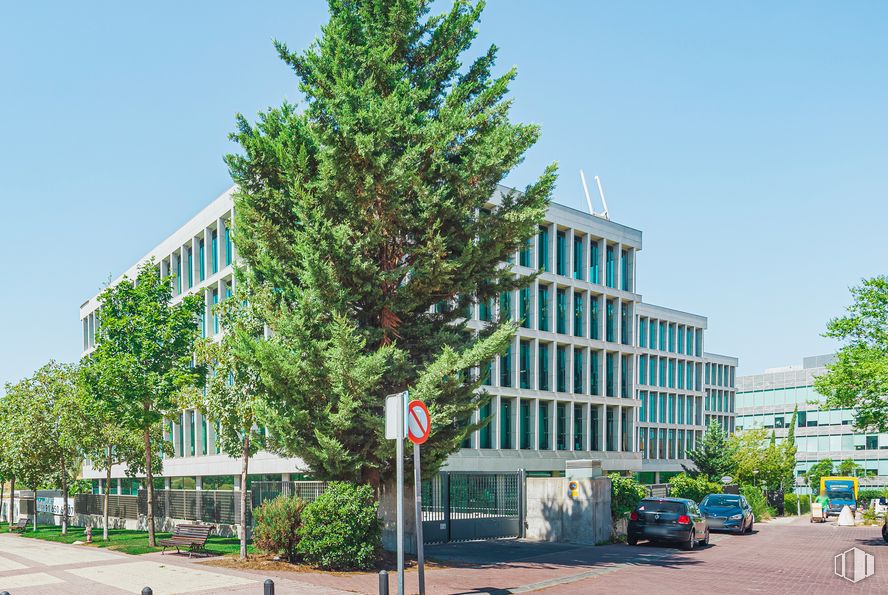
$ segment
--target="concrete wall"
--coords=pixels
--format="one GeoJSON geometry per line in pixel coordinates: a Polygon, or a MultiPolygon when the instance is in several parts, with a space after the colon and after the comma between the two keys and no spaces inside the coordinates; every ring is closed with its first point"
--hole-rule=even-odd
{"type": "MultiPolygon", "coordinates": [[[[394,481],[382,486],[379,504],[379,517],[383,523],[382,534],[382,540],[383,548],[388,551],[397,551],[397,508],[396,487],[394,481]]],[[[416,554],[415,503],[412,482],[405,480],[403,505],[404,525],[404,551],[408,554],[416,554]]]]}
{"type": "Polygon", "coordinates": [[[529,539],[587,544],[595,544],[608,540],[611,533],[611,486],[609,478],[603,477],[588,479],[547,478],[527,477],[526,490],[527,509],[526,514],[526,537],[529,539]],[[568,491],[569,481],[576,481],[578,485],[576,497],[571,496],[568,491]]]}

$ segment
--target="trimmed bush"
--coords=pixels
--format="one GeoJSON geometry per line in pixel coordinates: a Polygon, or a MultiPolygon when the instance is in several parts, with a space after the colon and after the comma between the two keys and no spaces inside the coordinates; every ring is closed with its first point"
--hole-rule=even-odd
{"type": "Polygon", "coordinates": [[[802,515],[808,514],[810,511],[810,495],[799,495],[792,493],[784,495],[785,514],[790,515],[795,515],[799,509],[802,515]],[[801,506],[796,506],[798,502],[801,506]]]}
{"type": "Polygon", "coordinates": [[[304,561],[319,568],[331,570],[371,569],[376,562],[381,548],[381,524],[377,516],[378,505],[374,497],[372,488],[368,485],[357,485],[346,482],[331,482],[325,491],[313,502],[306,506],[302,514],[302,525],[299,531],[300,538],[298,550],[304,561]]]}
{"type": "Polygon", "coordinates": [[[624,518],[638,505],[639,501],[647,495],[647,490],[640,484],[631,477],[623,476],[617,473],[612,473],[608,476],[612,483],[611,492],[611,510],[614,536],[617,532],[617,523],[624,518]]]}
{"type": "Polygon", "coordinates": [[[695,478],[683,473],[672,477],[669,481],[669,497],[684,498],[690,499],[698,503],[707,495],[713,493],[722,493],[723,489],[721,484],[710,480],[706,475],[700,475],[695,478]]]}
{"type": "Polygon", "coordinates": [[[256,524],[252,536],[253,544],[259,549],[270,554],[281,555],[291,562],[296,560],[297,547],[299,542],[299,528],[301,524],[301,517],[306,505],[303,499],[280,495],[275,498],[265,502],[253,512],[256,524]]]}
{"type": "Polygon", "coordinates": [[[756,520],[765,520],[771,517],[766,497],[761,489],[755,486],[749,485],[742,485],[739,492],[744,496],[752,509],[756,520]]]}

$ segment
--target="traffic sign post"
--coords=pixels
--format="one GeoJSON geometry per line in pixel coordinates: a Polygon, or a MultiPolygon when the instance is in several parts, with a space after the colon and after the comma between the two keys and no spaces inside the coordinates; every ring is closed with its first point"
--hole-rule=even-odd
{"type": "Polygon", "coordinates": [[[405,413],[405,405],[408,395],[408,391],[386,396],[386,426],[385,431],[386,439],[396,439],[396,515],[397,563],[398,576],[397,581],[397,595],[404,595],[404,525],[403,512],[404,461],[405,413]]]}
{"type": "Polygon", "coordinates": [[[430,414],[423,401],[415,400],[409,403],[407,407],[407,434],[413,445],[414,481],[415,509],[415,518],[419,591],[419,595],[425,595],[424,564],[424,552],[422,518],[422,499],[420,458],[421,446],[428,438],[430,431],[430,414]]]}

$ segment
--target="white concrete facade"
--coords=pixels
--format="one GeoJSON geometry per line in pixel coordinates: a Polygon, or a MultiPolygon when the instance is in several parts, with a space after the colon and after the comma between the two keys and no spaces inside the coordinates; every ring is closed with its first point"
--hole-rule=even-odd
{"type": "MultiPolygon", "coordinates": [[[[703,422],[703,333],[707,323],[704,317],[644,304],[636,289],[635,261],[642,246],[642,232],[553,202],[538,233],[510,259],[515,275],[538,274],[528,288],[506,294],[488,304],[474,304],[469,325],[477,329],[505,309],[520,326],[507,353],[490,363],[486,389],[492,396],[490,404],[474,414],[492,421],[469,438],[463,448],[448,459],[446,470],[517,470],[561,474],[568,459],[601,459],[603,471],[675,470],[681,457],[675,443],[676,456],[663,461],[637,429],[664,431],[685,431],[685,449],[699,438],[703,422]],[[663,387],[664,393],[684,396],[693,402],[694,423],[663,422],[640,419],[641,393],[661,392],[656,385],[644,387],[638,382],[639,359],[673,362],[676,374],[682,362],[682,386],[663,387]],[[689,334],[685,334],[681,352],[667,343],[664,352],[649,345],[649,329],[640,340],[640,321],[666,321],[667,327],[693,335],[693,353],[685,353],[689,334]],[[683,386],[692,365],[693,389],[683,386]]],[[[212,338],[219,331],[212,307],[234,290],[233,265],[238,259],[229,237],[233,218],[232,189],[225,192],[123,274],[134,278],[140,263],[154,257],[164,276],[173,276],[175,298],[200,289],[207,290],[203,332],[212,338]]],[[[173,443],[176,455],[164,462],[164,477],[176,487],[200,487],[204,479],[238,475],[240,462],[216,453],[213,427],[198,412],[186,411],[165,424],[165,437],[173,443]],[[187,478],[184,486],[174,478],[187,478]]],[[[299,459],[284,459],[262,452],[251,461],[251,471],[270,480],[308,471],[299,459]]],[[[98,295],[83,303],[80,312],[84,335],[83,356],[92,352],[98,317],[98,295]]],[[[83,476],[93,479],[103,476],[86,466],[83,476]]],[[[112,477],[123,478],[123,469],[114,468],[112,477]]],[[[491,204],[499,203],[501,188],[491,199],[491,204]]]]}

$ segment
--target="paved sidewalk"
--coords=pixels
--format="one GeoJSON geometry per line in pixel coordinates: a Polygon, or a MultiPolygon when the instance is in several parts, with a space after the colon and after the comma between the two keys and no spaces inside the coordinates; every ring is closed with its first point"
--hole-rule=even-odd
{"type": "MultiPolygon", "coordinates": [[[[140,594],[143,587],[150,586],[155,595],[190,593],[196,594],[227,593],[261,595],[264,576],[224,569],[198,566],[186,557],[155,554],[134,556],[92,547],[62,544],[7,534],[0,534],[0,591],[7,590],[13,595],[30,595],[93,594],[97,595],[140,594]]],[[[298,581],[291,577],[276,578],[276,594],[309,593],[316,595],[341,595],[342,591],[321,588],[298,581]]]]}

